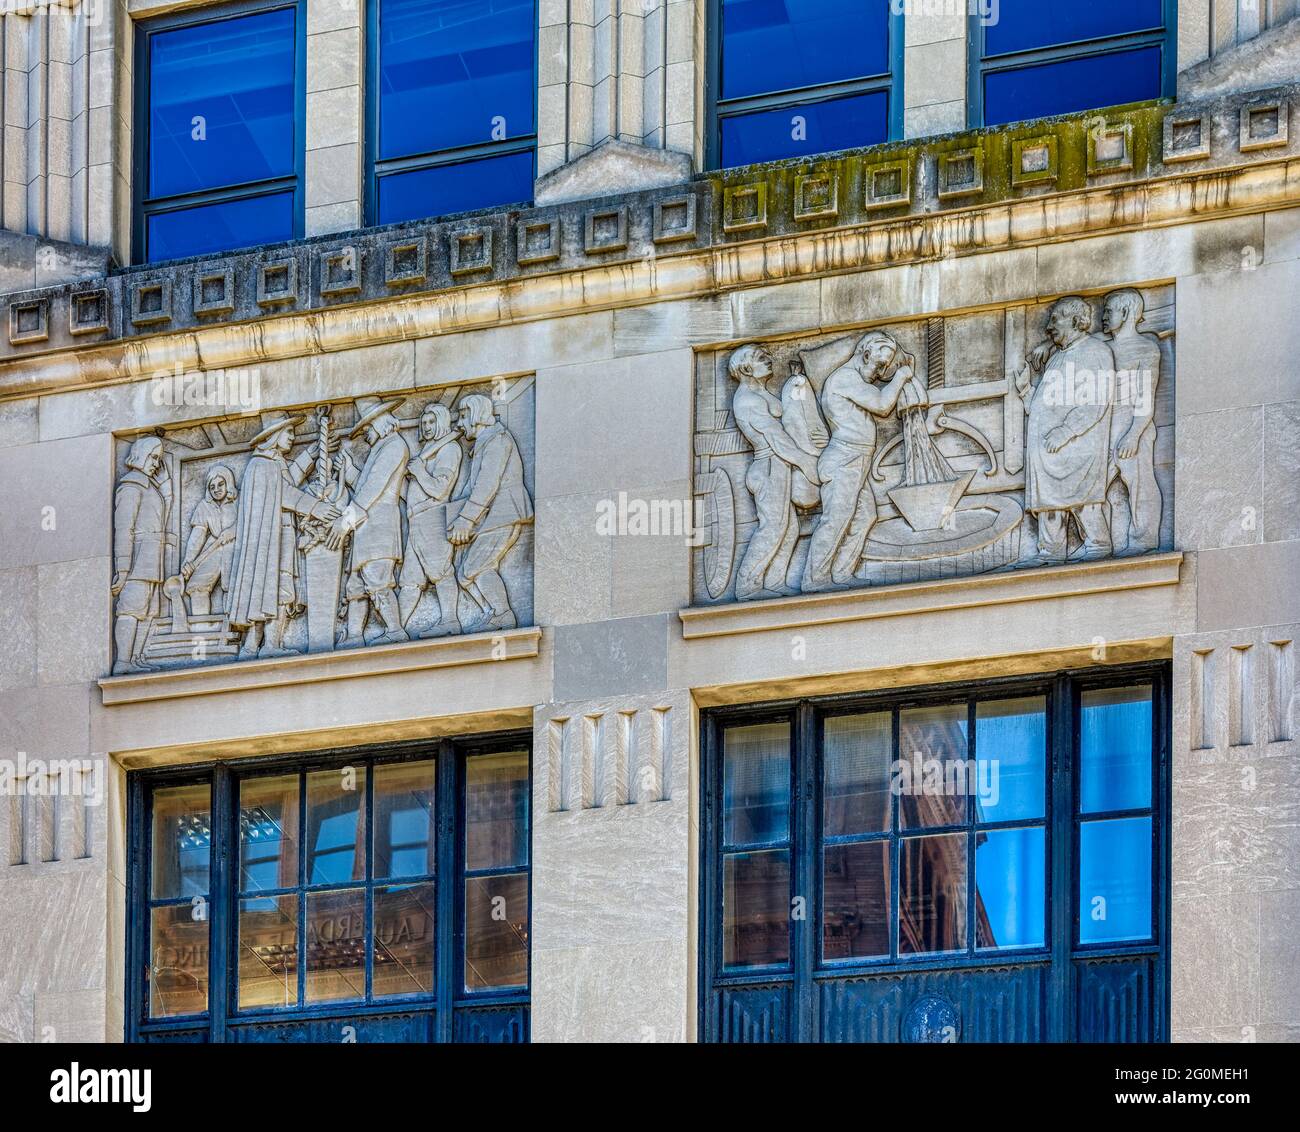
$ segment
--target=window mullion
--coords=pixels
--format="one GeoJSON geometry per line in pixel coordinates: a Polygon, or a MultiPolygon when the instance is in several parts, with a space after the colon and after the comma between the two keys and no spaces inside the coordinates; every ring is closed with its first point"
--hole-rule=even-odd
{"type": "Polygon", "coordinates": [[[1049,784],[1049,940],[1052,956],[1050,971],[1051,989],[1047,999],[1047,1036],[1049,1041],[1067,1041],[1072,1030],[1070,1011],[1071,956],[1073,945],[1075,894],[1073,873],[1075,761],[1073,683],[1063,675],[1055,681],[1051,694],[1048,736],[1049,784]]]}
{"type": "Polygon", "coordinates": [[[209,989],[210,1041],[220,1043],[226,1042],[228,1009],[233,991],[233,964],[238,952],[233,932],[238,918],[233,913],[235,862],[231,846],[237,846],[237,807],[232,776],[228,767],[219,765],[214,768],[211,789],[211,833],[209,897],[209,989]]]}
{"type": "Polygon", "coordinates": [[[796,979],[796,1041],[813,1042],[816,1035],[816,1006],[812,976],[816,955],[816,930],[820,922],[820,905],[818,879],[820,854],[817,841],[818,827],[816,809],[816,714],[809,701],[802,701],[796,710],[792,738],[793,747],[794,805],[791,845],[793,857],[792,879],[796,896],[802,897],[802,918],[793,920],[793,967],[796,979]]]}
{"type": "Polygon", "coordinates": [[[435,827],[436,835],[435,862],[436,906],[435,943],[435,1041],[450,1044],[454,1035],[453,1003],[456,997],[455,925],[457,908],[456,839],[458,834],[459,790],[455,750],[449,739],[440,742],[437,758],[435,798],[435,827]]]}

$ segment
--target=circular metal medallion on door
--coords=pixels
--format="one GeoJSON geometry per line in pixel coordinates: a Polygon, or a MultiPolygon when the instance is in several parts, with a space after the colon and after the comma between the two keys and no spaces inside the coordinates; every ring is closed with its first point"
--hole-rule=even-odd
{"type": "Polygon", "coordinates": [[[952,1043],[957,1041],[960,1035],[960,1019],[956,1007],[946,999],[932,994],[916,999],[909,1008],[904,1018],[902,1028],[902,1041],[909,1044],[926,1043],[952,1043]]]}

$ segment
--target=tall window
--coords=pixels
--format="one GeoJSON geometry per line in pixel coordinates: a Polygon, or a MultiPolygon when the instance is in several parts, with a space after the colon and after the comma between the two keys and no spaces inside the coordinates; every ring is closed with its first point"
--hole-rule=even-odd
{"type": "Polygon", "coordinates": [[[334,759],[307,766],[219,767],[180,778],[147,775],[133,785],[132,807],[140,830],[135,850],[132,942],[139,950],[132,1019],[135,1036],[151,1041],[209,1039],[224,1028],[227,1040],[258,1041],[291,1025],[313,1026],[308,1036],[329,1038],[331,1026],[352,1025],[361,1040],[448,1040],[468,1036],[525,1038],[529,973],[529,752],[524,746],[500,743],[462,747],[449,743],[400,757],[334,759]]]}
{"type": "Polygon", "coordinates": [[[1173,49],[1170,39],[1175,5],[1172,0],[1094,0],[1086,4],[1045,3],[1040,0],[998,0],[991,19],[971,18],[970,112],[972,125],[993,125],[1159,98],[1172,93],[1173,49]]]}
{"type": "Polygon", "coordinates": [[[137,35],[135,260],[151,262],[249,247],[296,238],[302,231],[301,168],[304,139],[301,103],[304,70],[305,6],[302,0],[283,2],[244,3],[196,14],[182,14],[141,24],[137,35]]]}
{"type": "Polygon", "coordinates": [[[874,144],[901,134],[901,101],[896,84],[901,68],[893,64],[901,45],[901,17],[892,16],[890,0],[716,0],[718,49],[714,96],[713,164],[723,168],[874,144]]]}
{"type": "Polygon", "coordinates": [[[380,224],[531,201],[535,162],[535,41],[537,18],[534,0],[371,0],[369,216],[380,224]]]}
{"type": "Polygon", "coordinates": [[[914,999],[938,995],[965,1012],[968,1038],[1092,1040],[1107,1023],[1069,1009],[1070,985],[1090,988],[1077,996],[1103,1019],[1121,1019],[1128,1037],[1161,1034],[1164,1014],[1156,990],[1164,981],[1162,924],[1163,672],[1149,669],[999,683],[971,689],[714,713],[706,723],[706,872],[705,1032],[717,1041],[766,1037],[780,1040],[907,1039],[907,1008],[914,999]]]}

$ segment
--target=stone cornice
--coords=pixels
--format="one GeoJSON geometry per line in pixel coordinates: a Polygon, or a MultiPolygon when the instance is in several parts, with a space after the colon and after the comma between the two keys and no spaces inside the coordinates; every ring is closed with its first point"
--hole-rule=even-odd
{"type": "Polygon", "coordinates": [[[541,628],[529,627],[494,633],[442,637],[376,647],[307,654],[124,676],[104,677],[99,682],[105,706],[119,705],[364,677],[378,676],[453,666],[536,658],[540,650],[541,628]]]}
{"type": "Polygon", "coordinates": [[[711,174],[679,189],[318,239],[252,253],[133,270],[97,280],[9,296],[9,357],[0,346],[0,399],[148,378],[157,373],[238,367],[325,352],[637,304],[713,295],[730,289],[1033,246],[1086,236],[1257,212],[1300,205],[1300,131],[1286,129],[1300,102],[1300,87],[1191,107],[1160,105],[1045,121],[842,155],[711,174]],[[1252,137],[1255,119],[1275,122],[1273,135],[1252,137]]]}
{"type": "Polygon", "coordinates": [[[692,607],[678,611],[685,640],[742,634],[810,628],[820,625],[957,610],[965,608],[1048,600],[1178,584],[1183,555],[1180,551],[1130,558],[1120,558],[897,585],[880,586],[756,601],[692,607]]]}

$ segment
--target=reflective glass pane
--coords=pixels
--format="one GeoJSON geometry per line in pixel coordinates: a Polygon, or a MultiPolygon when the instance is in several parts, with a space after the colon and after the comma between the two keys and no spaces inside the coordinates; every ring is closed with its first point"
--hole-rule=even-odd
{"type": "Polygon", "coordinates": [[[208,1009],[209,949],[209,922],[205,903],[194,906],[185,904],[153,908],[150,914],[150,958],[147,974],[150,1016],[154,1018],[201,1013],[208,1009]]]}
{"type": "Polygon", "coordinates": [[[727,967],[783,965],[790,961],[790,853],[786,850],[761,852],[729,854],[724,859],[723,894],[723,961],[727,967]]]}
{"type": "Polygon", "coordinates": [[[529,784],[527,752],[520,751],[471,757],[466,762],[465,810],[466,832],[465,868],[470,871],[526,864],[528,860],[528,824],[529,784]]]}
{"type": "Polygon", "coordinates": [[[306,884],[337,883],[365,879],[365,814],[366,768],[362,766],[345,766],[341,768],[312,772],[307,775],[306,812],[306,884]]]}
{"type": "Polygon", "coordinates": [[[870,145],[888,140],[888,94],[879,91],[794,106],[725,116],[721,120],[720,165],[725,168],[870,145]]]}
{"type": "Polygon", "coordinates": [[[997,18],[989,20],[985,26],[985,54],[990,55],[1072,43],[1114,35],[1154,29],[1163,26],[1162,0],[1091,0],[1086,4],[1047,2],[1043,0],[996,0],[997,18]]]}
{"type": "Polygon", "coordinates": [[[889,69],[889,0],[722,0],[722,97],[728,99],[777,92],[887,73],[889,69]]]}
{"type": "Polygon", "coordinates": [[[783,721],[726,728],[723,738],[723,775],[724,842],[731,845],[771,842],[787,839],[789,832],[791,784],[790,763],[790,723],[783,721]]]}
{"type": "Polygon", "coordinates": [[[823,959],[827,961],[843,959],[885,956],[889,954],[890,891],[889,872],[889,842],[883,840],[827,847],[824,852],[823,875],[823,959]]]}
{"type": "Polygon", "coordinates": [[[1151,903],[1152,821],[1150,817],[1083,822],[1080,827],[1079,904],[1080,943],[1094,943],[1149,939],[1151,935],[1151,903]]]}
{"type": "Polygon", "coordinates": [[[824,797],[823,835],[827,837],[888,830],[890,820],[890,772],[892,736],[891,713],[887,712],[826,718],[823,729],[824,797]]]}
{"type": "Polygon", "coordinates": [[[298,936],[298,895],[281,895],[240,900],[239,909],[237,961],[238,977],[238,1004],[240,1009],[293,1006],[297,1004],[298,936]]]}
{"type": "Polygon", "coordinates": [[[298,882],[298,837],[299,775],[286,775],[244,780],[240,785],[240,873],[239,886],[241,891],[262,891],[296,886],[298,882]]]}
{"type": "Polygon", "coordinates": [[[976,723],[977,780],[976,821],[987,822],[1039,818],[1045,816],[1046,750],[1046,700],[1042,695],[1008,700],[987,701],[977,704],[976,723]]]}
{"type": "Polygon", "coordinates": [[[435,944],[436,890],[433,883],[376,887],[374,894],[373,970],[372,991],[375,997],[429,993],[433,988],[435,944]]]}
{"type": "Polygon", "coordinates": [[[306,1003],[361,998],[365,995],[366,938],[365,925],[365,890],[361,888],[347,889],[306,894],[306,1003]]]}
{"type": "Polygon", "coordinates": [[[533,151],[527,151],[386,175],[378,179],[379,223],[385,224],[529,202],[533,193],[533,151]]]}
{"type": "Polygon", "coordinates": [[[894,788],[899,792],[900,827],[909,828],[964,824],[966,820],[966,796],[978,790],[977,768],[968,761],[968,721],[966,704],[905,709],[899,712],[899,746],[894,788]]]}
{"type": "Polygon", "coordinates": [[[419,155],[461,146],[533,134],[535,0],[379,0],[379,146],[381,159],[419,155]]]}
{"type": "Polygon", "coordinates": [[[150,197],[158,197],[266,179],[294,173],[295,10],[291,7],[153,33],[149,41],[150,197]]]}
{"type": "Polygon", "coordinates": [[[289,191],[151,214],[146,219],[148,260],[154,262],[264,245],[292,239],[294,235],[294,194],[289,191]]]}
{"type": "Polygon", "coordinates": [[[966,914],[967,903],[967,834],[958,833],[902,839],[900,843],[898,948],[900,955],[965,950],[967,941],[966,914]]]}
{"type": "Polygon", "coordinates": [[[435,786],[435,763],[431,759],[423,761],[381,765],[373,768],[374,810],[374,874],[375,878],[422,876],[435,872],[434,808],[435,786]]]}
{"type": "Polygon", "coordinates": [[[1152,773],[1151,757],[1153,740],[1150,685],[1083,692],[1081,698],[1080,746],[1080,810],[1084,813],[1145,808],[1151,805],[1152,773]]]}
{"type": "Polygon", "coordinates": [[[987,949],[1042,946],[1045,940],[1045,833],[1042,827],[1007,829],[976,833],[976,902],[975,917],[976,947],[987,949]]]}
{"type": "Polygon", "coordinates": [[[984,121],[987,126],[1159,98],[1161,93],[1161,48],[1150,47],[1139,49],[1070,59],[985,74],[984,79],[984,121]]]}
{"type": "Polygon", "coordinates": [[[211,833],[210,785],[206,783],[155,790],[152,799],[152,896],[156,899],[187,897],[206,894],[209,889],[209,868],[211,833]]]}
{"type": "Polygon", "coordinates": [[[522,872],[507,875],[467,878],[465,882],[465,985],[468,990],[522,986],[527,985],[529,927],[528,876],[522,872]]]}

